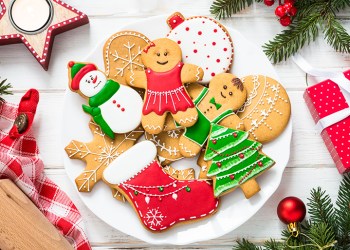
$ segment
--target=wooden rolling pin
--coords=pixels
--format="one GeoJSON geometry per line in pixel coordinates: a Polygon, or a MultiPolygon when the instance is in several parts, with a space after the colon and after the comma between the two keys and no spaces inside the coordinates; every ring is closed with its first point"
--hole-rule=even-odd
{"type": "Polygon", "coordinates": [[[57,250],[64,249],[73,249],[71,245],[68,242],[45,217],[22,191],[11,181],[7,179],[0,180],[0,249],[3,250],[30,250],[53,249],[57,250]]]}

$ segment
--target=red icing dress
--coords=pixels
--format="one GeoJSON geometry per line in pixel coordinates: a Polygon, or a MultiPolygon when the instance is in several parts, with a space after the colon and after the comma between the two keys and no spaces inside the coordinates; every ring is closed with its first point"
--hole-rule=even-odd
{"type": "Polygon", "coordinates": [[[174,68],[166,72],[156,72],[149,69],[146,70],[147,82],[147,90],[146,97],[143,108],[143,115],[147,115],[151,112],[154,112],[159,115],[163,115],[165,111],[175,114],[179,111],[185,111],[189,108],[193,108],[194,104],[185,89],[181,81],[181,71],[184,64],[180,61],[174,68]]]}

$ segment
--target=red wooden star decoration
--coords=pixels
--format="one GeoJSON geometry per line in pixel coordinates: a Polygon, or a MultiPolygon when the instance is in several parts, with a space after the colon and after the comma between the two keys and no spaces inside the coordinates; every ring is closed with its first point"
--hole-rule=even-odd
{"type": "Polygon", "coordinates": [[[1,9],[0,16],[0,45],[13,44],[23,42],[28,49],[42,66],[46,71],[48,68],[51,51],[55,35],[88,23],[89,21],[87,15],[64,3],[58,0],[42,0],[47,2],[51,8],[51,14],[52,18],[48,21],[46,26],[36,32],[28,32],[23,30],[14,23],[10,11],[12,2],[17,0],[0,0],[0,5],[1,9]]]}

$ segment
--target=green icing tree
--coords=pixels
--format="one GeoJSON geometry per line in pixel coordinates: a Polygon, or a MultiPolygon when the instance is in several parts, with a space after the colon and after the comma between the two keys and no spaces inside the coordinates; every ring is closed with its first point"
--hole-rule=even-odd
{"type": "Polygon", "coordinates": [[[204,160],[209,161],[210,166],[208,170],[207,176],[214,177],[214,192],[215,196],[219,196],[227,192],[231,191],[238,186],[250,180],[269,168],[274,165],[274,161],[270,158],[259,151],[262,147],[261,143],[254,141],[248,139],[248,132],[236,130],[214,124],[212,124],[211,132],[209,138],[204,160]]]}

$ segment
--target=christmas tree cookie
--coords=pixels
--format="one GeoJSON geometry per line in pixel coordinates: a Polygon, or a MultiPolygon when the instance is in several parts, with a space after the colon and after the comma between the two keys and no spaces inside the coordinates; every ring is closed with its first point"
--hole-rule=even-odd
{"type": "Polygon", "coordinates": [[[190,64],[184,64],[182,61],[182,54],[181,49],[177,43],[167,38],[161,38],[151,42],[141,53],[142,63],[146,66],[146,71],[134,71],[132,76],[130,72],[126,74],[126,82],[131,86],[144,89],[146,90],[142,114],[142,124],[146,132],[153,134],[157,134],[164,130],[165,121],[168,113],[171,114],[176,122],[185,127],[190,127],[195,123],[198,117],[197,111],[193,103],[184,86],[184,83],[191,83],[202,80],[203,74],[203,70],[198,66],[190,64]]]}
{"type": "Polygon", "coordinates": [[[246,132],[228,128],[219,125],[213,124],[211,130],[210,136],[206,150],[204,160],[209,161],[207,176],[214,179],[214,183],[213,187],[215,196],[218,197],[232,191],[239,186],[241,187],[246,197],[249,198],[260,190],[260,186],[256,183],[255,178],[274,165],[274,161],[270,158],[261,152],[262,144],[248,139],[249,134],[246,132]]]}
{"type": "Polygon", "coordinates": [[[69,86],[72,91],[78,93],[83,97],[89,99],[89,105],[82,105],[83,110],[92,116],[93,120],[98,124],[106,135],[113,139],[115,138],[115,133],[121,134],[130,132],[138,127],[141,121],[142,107],[143,103],[139,94],[134,90],[127,86],[121,85],[113,80],[107,79],[106,75],[101,71],[97,69],[96,65],[88,63],[69,62],[68,67],[69,86]]]}

